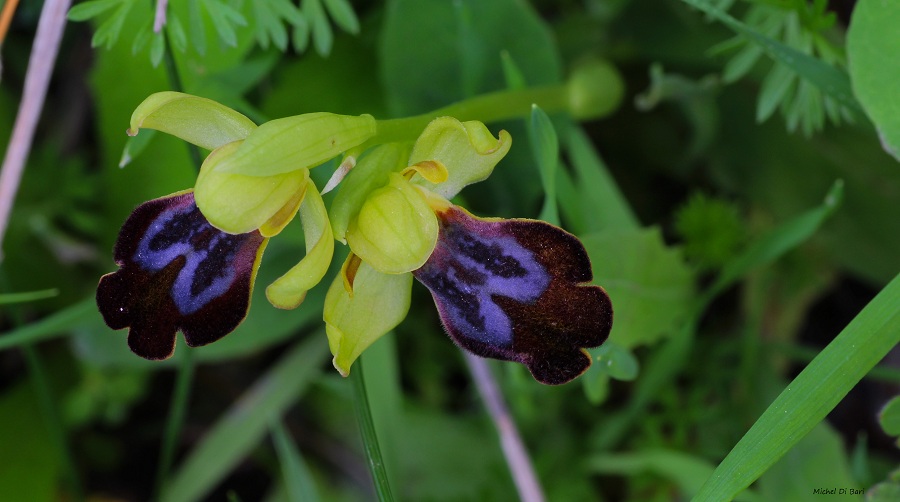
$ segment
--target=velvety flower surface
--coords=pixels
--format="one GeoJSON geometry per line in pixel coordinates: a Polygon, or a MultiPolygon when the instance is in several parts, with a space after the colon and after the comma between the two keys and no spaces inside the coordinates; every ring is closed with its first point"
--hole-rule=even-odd
{"type": "Polygon", "coordinates": [[[546,384],[563,384],[582,374],[591,365],[591,358],[585,348],[600,346],[608,337],[612,324],[612,307],[609,297],[601,287],[585,285],[593,279],[590,263],[584,247],[573,235],[542,221],[518,219],[479,219],[452,204],[438,212],[439,235],[436,247],[424,265],[412,274],[431,291],[446,331],[459,346],[480,356],[519,362],[527,366],[537,380],[546,384]]]}
{"type": "Polygon", "coordinates": [[[201,346],[215,341],[234,330],[246,316],[256,270],[267,240],[257,230],[242,234],[227,234],[213,227],[203,216],[195,203],[193,192],[186,192],[149,201],[138,206],[122,227],[114,251],[114,258],[121,270],[102,276],[97,292],[97,303],[106,323],[115,330],[129,327],[128,344],[132,351],[144,358],[158,360],[170,357],[174,350],[177,330],[182,330],[188,346],[201,346]]]}

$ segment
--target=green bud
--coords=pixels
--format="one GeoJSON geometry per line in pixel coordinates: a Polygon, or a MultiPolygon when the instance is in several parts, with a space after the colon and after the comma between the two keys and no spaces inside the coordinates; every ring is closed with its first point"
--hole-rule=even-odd
{"type": "Polygon", "coordinates": [[[159,92],[149,96],[136,108],[132,115],[128,132],[129,136],[136,136],[141,128],[155,129],[175,136],[181,139],[206,149],[213,150],[229,143],[246,138],[257,126],[247,117],[234,110],[214,101],[204,98],[176,92],[159,92]]]}
{"type": "Polygon", "coordinates": [[[621,76],[617,69],[608,62],[601,60],[592,60],[577,67],[573,72],[567,82],[569,112],[576,120],[593,119],[603,117],[610,114],[621,104],[624,94],[624,84],[621,76]]]}
{"type": "Polygon", "coordinates": [[[224,173],[263,177],[276,175],[313,167],[361,144],[375,134],[377,121],[370,115],[350,116],[327,113],[311,113],[268,121],[251,132],[239,149],[218,165],[217,170],[224,173]]]}
{"type": "Polygon", "coordinates": [[[392,173],[388,185],[372,191],[362,206],[356,219],[351,221],[346,236],[352,251],[378,271],[390,274],[397,274],[417,269],[427,260],[436,245],[438,234],[437,218],[422,193],[401,175],[392,173]]]}
{"type": "Polygon", "coordinates": [[[228,233],[245,233],[259,228],[265,237],[277,234],[289,222],[300,203],[308,180],[309,173],[307,169],[266,177],[250,176],[239,174],[223,173],[217,168],[221,163],[239,149],[241,140],[225,145],[213,151],[203,163],[195,187],[195,200],[200,210],[212,225],[228,233]]]}
{"type": "Polygon", "coordinates": [[[499,138],[495,138],[483,123],[477,121],[461,122],[451,117],[441,117],[430,122],[419,137],[410,156],[409,166],[426,161],[438,161],[446,167],[448,174],[447,180],[436,184],[418,175],[412,177],[412,182],[449,200],[466,186],[488,178],[496,164],[506,155],[511,145],[511,136],[505,131],[500,131],[499,138]]]}

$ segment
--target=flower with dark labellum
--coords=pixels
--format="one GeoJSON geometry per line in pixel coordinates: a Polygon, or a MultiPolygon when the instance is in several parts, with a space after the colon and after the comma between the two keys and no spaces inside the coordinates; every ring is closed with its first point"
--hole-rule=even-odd
{"type": "Polygon", "coordinates": [[[242,234],[229,234],[212,227],[195,205],[193,192],[184,192],[146,202],[137,207],[122,227],[114,251],[114,258],[120,269],[101,278],[97,292],[97,303],[106,323],[115,330],[129,327],[128,346],[138,355],[147,359],[158,360],[170,357],[174,350],[177,330],[181,330],[189,347],[201,346],[217,340],[235,329],[246,316],[255,275],[266,241],[257,230],[242,234]]]}
{"type": "Polygon", "coordinates": [[[542,221],[518,219],[479,219],[451,204],[447,209],[438,211],[439,237],[435,249],[425,264],[413,273],[431,292],[447,332],[459,346],[479,356],[519,362],[526,365],[536,379],[544,384],[563,384],[582,374],[591,365],[591,358],[585,349],[602,345],[612,328],[612,307],[609,297],[600,286],[585,285],[593,278],[589,259],[583,246],[573,235],[542,221]]]}

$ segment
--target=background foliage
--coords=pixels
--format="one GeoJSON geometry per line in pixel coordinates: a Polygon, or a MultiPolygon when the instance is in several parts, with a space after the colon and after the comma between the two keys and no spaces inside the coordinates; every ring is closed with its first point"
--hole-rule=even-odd
{"type": "MultiPolygon", "coordinates": [[[[213,345],[188,351],[181,343],[173,360],[152,364],[129,353],[123,335],[104,326],[92,299],[98,277],[112,269],[111,250],[119,227],[137,203],[192,186],[196,170],[185,144],[158,134],[147,144],[128,143],[130,163],[121,170],[129,113],[150,93],[174,88],[166,61],[173,61],[185,91],[221,101],[260,121],[315,110],[390,118],[419,113],[507,85],[559,83],[585,58],[605,58],[617,66],[626,80],[626,99],[615,115],[579,124],[564,116],[552,116],[558,156],[530,143],[547,124],[536,118],[490,125],[511,131],[514,147],[489,180],[462,193],[475,214],[526,217],[553,214],[544,198],[555,193],[561,225],[581,237],[593,261],[596,282],[608,290],[617,312],[611,341],[591,352],[598,360],[585,376],[563,387],[541,387],[517,364],[492,363],[549,500],[656,500],[689,499],[819,500],[814,488],[853,488],[887,500],[897,491],[897,405],[885,407],[900,383],[896,352],[872,369],[900,338],[900,217],[900,167],[896,159],[897,65],[883,57],[900,43],[895,29],[900,9],[868,1],[850,1],[618,0],[358,0],[196,0],[170,3],[165,37],[153,30],[155,4],[130,0],[88,0],[71,9],[69,24],[37,137],[6,236],[0,279],[0,361],[0,500],[116,499],[129,500],[367,500],[374,494],[356,424],[350,384],[331,369],[320,315],[327,279],[296,312],[276,311],[257,288],[250,315],[238,331],[213,345]],[[168,415],[173,394],[189,400],[174,450],[160,448],[172,434],[168,415]]],[[[446,338],[425,289],[416,286],[409,318],[363,357],[372,412],[393,492],[401,500],[508,500],[515,491],[494,430],[476,393],[459,352],[446,338]]],[[[0,138],[10,136],[40,5],[26,0],[19,8],[4,45],[0,101],[0,138]]],[[[294,224],[268,246],[259,284],[269,283],[302,255],[302,232],[294,224]]],[[[319,167],[312,175],[321,187],[331,172],[319,167]]]]}

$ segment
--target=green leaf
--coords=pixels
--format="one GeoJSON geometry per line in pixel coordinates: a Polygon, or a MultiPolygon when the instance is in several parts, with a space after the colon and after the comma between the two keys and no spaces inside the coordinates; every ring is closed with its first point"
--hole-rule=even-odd
{"type": "Polygon", "coordinates": [[[788,67],[823,92],[850,110],[861,111],[859,103],[854,99],[848,75],[837,68],[828,64],[823,61],[784,44],[761,33],[752,27],[738,20],[703,0],[682,0],[686,3],[715,18],[735,31],[751,40],[767,53],[772,59],[788,67]]]}
{"type": "Polygon", "coordinates": [[[204,8],[213,24],[222,42],[231,47],[236,47],[238,43],[235,30],[235,26],[243,26],[247,24],[242,14],[224,2],[219,0],[198,0],[204,8]]]}
{"type": "Polygon", "coordinates": [[[900,76],[900,67],[893,63],[889,55],[897,53],[900,48],[900,40],[897,36],[897,27],[900,23],[900,5],[896,2],[886,2],[878,0],[861,0],[855,5],[847,36],[847,49],[850,73],[855,93],[870,119],[874,122],[881,138],[883,148],[900,161],[900,91],[897,86],[900,76]]]}
{"type": "Polygon", "coordinates": [[[866,494],[866,502],[894,502],[900,499],[900,483],[888,482],[884,482],[874,485],[866,494]]]}
{"type": "Polygon", "coordinates": [[[880,425],[886,434],[893,436],[900,436],[900,397],[893,397],[884,407],[879,414],[879,421],[880,425]]]}
{"type": "Polygon", "coordinates": [[[900,341],[900,308],[900,276],[898,274],[853,320],[783,391],[754,424],[707,480],[695,500],[700,501],[717,501],[731,499],[752,483],[817,425],[865,375],[872,368],[900,341]]]}
{"type": "Polygon", "coordinates": [[[333,34],[330,23],[321,4],[321,0],[304,0],[303,5],[303,12],[310,26],[312,36],[313,44],[318,54],[324,57],[330,54],[333,42],[333,34]]]}
{"type": "Polygon", "coordinates": [[[67,14],[68,20],[76,22],[85,21],[98,16],[119,4],[125,3],[123,0],[91,0],[89,1],[80,3],[72,7],[67,14]]]}
{"type": "Polygon", "coordinates": [[[44,290],[34,291],[18,293],[0,294],[0,305],[35,301],[48,298],[52,298],[60,294],[58,289],[46,289],[44,290]]]}
{"type": "Polygon", "coordinates": [[[97,310],[95,298],[93,296],[42,319],[15,329],[0,336],[0,350],[15,347],[65,335],[74,329],[87,328],[98,330],[102,325],[102,320],[97,310]]]}
{"type": "Polygon", "coordinates": [[[575,171],[578,200],[584,201],[581,211],[586,226],[582,232],[587,232],[616,229],[637,229],[640,225],[638,220],[627,201],[622,194],[604,162],[594,148],[588,135],[579,127],[568,127],[565,146],[575,171]]]}
{"type": "Polygon", "coordinates": [[[123,168],[127,166],[145,150],[155,136],[157,131],[152,129],[148,129],[142,134],[128,137],[119,162],[118,167],[123,168]]]}
{"type": "Polygon", "coordinates": [[[545,194],[545,199],[539,218],[552,224],[558,226],[560,223],[558,211],[556,191],[556,180],[559,161],[559,147],[558,138],[554,127],[548,115],[536,105],[533,105],[530,119],[527,124],[528,135],[533,154],[536,160],[545,194]]]}
{"type": "Polygon", "coordinates": [[[500,51],[507,50],[517,64],[529,85],[540,85],[560,82],[561,65],[552,33],[527,1],[511,0],[449,2],[445,0],[391,0],[386,8],[380,43],[380,72],[392,111],[397,115],[411,115],[432,110],[467,97],[466,91],[480,93],[504,88],[503,70],[499,62],[500,51]],[[459,10],[465,8],[470,40],[459,40],[461,33],[459,10]],[[467,71],[462,68],[460,58],[446,56],[459,54],[462,44],[478,50],[466,54],[467,71]],[[465,85],[465,78],[475,79],[465,85]]]}
{"type": "Polygon", "coordinates": [[[653,343],[665,336],[673,333],[690,315],[693,302],[693,274],[684,262],[678,249],[666,248],[658,228],[642,229],[619,229],[585,235],[581,238],[593,265],[595,282],[606,290],[612,300],[615,319],[609,340],[627,348],[653,343]]]}
{"type": "Polygon", "coordinates": [[[305,341],[294,345],[269,371],[253,384],[213,426],[186,458],[167,486],[161,498],[162,502],[176,502],[197,500],[210,492],[264,437],[270,424],[279,419],[290,406],[299,399],[318,374],[318,368],[327,351],[321,333],[314,333],[305,341]]]}
{"type": "Polygon", "coordinates": [[[841,203],[843,196],[843,180],[836,180],[830,189],[821,206],[808,211],[780,225],[751,244],[745,250],[723,266],[722,270],[714,283],[705,293],[706,297],[711,298],[717,295],[751,270],[756,267],[769,263],[789,250],[794,248],[812,236],[841,203]]]}
{"type": "Polygon", "coordinates": [[[589,471],[609,475],[627,476],[631,477],[645,472],[653,473],[671,481],[677,485],[683,496],[691,496],[698,492],[704,481],[713,472],[714,468],[712,464],[705,460],[684,452],[668,450],[655,449],[626,453],[616,453],[593,455],[586,460],[586,466],[589,471]]]}
{"type": "Polygon", "coordinates": [[[757,105],[756,118],[757,122],[763,122],[771,116],[790,93],[790,91],[796,81],[796,74],[786,66],[781,64],[776,64],[763,81],[760,92],[757,105]]]}
{"type": "Polygon", "coordinates": [[[637,359],[632,352],[609,340],[591,354],[595,357],[595,364],[601,368],[612,378],[617,380],[628,381],[634,380],[638,376],[639,368],[639,364],[637,359]]]}
{"type": "Polygon", "coordinates": [[[274,422],[270,429],[271,434],[280,465],[284,485],[285,485],[289,502],[317,502],[320,498],[316,489],[315,480],[297,448],[290,433],[280,420],[274,422]]]}
{"type": "Polygon", "coordinates": [[[360,27],[356,14],[348,0],[324,0],[328,12],[335,23],[345,31],[352,34],[358,34],[360,27]]]}
{"type": "Polygon", "coordinates": [[[851,476],[849,463],[841,436],[825,422],[818,425],[780,460],[767,471],[757,482],[757,490],[763,500],[787,500],[800,502],[805,501],[813,502],[822,500],[823,495],[814,493],[813,489],[824,487],[841,489],[860,486],[851,476]]]}

